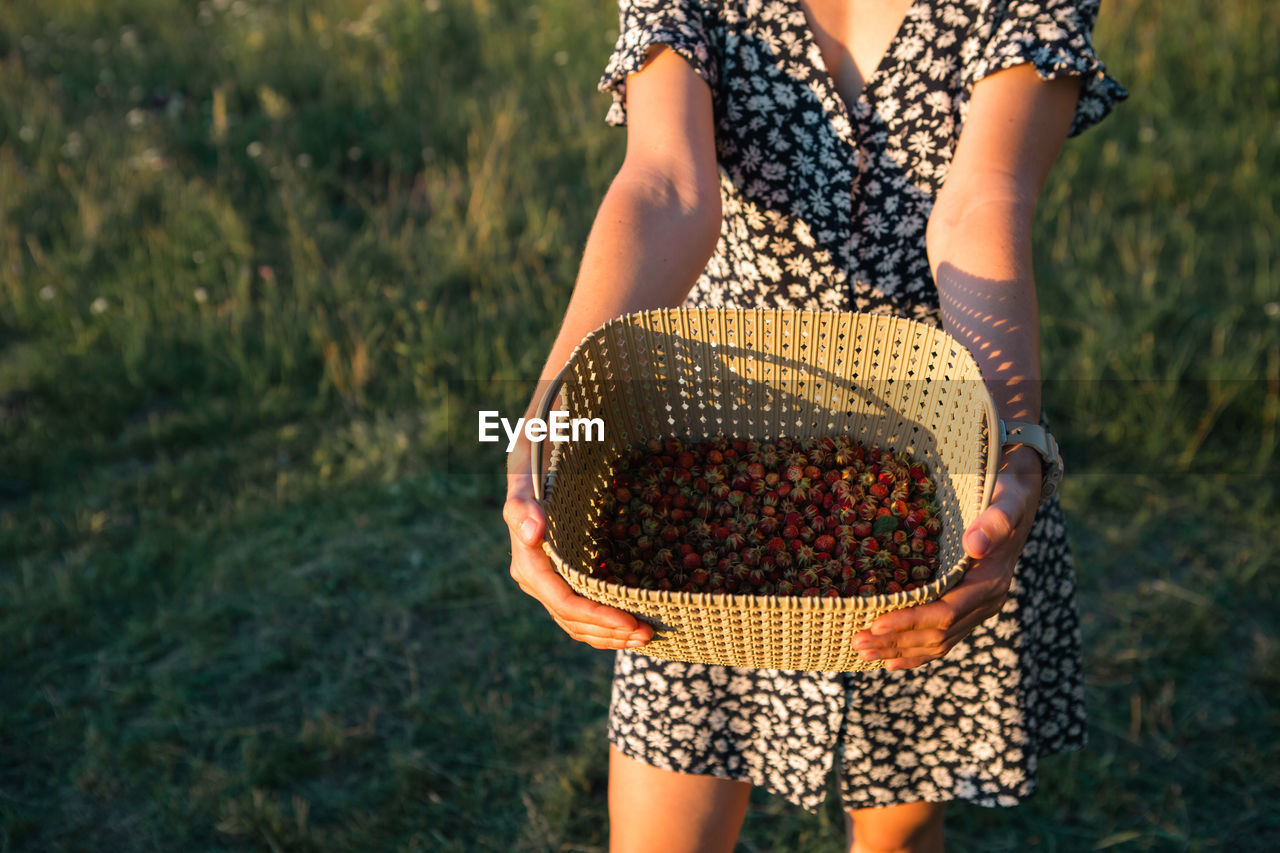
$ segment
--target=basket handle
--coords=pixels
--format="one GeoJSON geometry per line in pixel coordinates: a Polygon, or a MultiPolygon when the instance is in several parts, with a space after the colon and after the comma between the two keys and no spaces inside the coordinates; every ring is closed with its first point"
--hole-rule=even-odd
{"type": "MultiPolygon", "coordinates": [[[[531,474],[535,499],[541,503],[544,498],[544,485],[542,476],[543,464],[543,447],[548,439],[536,442],[531,442],[531,474]]],[[[565,368],[560,371],[551,381],[540,401],[537,408],[537,417],[545,422],[552,406],[558,396],[563,385],[565,368]]]]}

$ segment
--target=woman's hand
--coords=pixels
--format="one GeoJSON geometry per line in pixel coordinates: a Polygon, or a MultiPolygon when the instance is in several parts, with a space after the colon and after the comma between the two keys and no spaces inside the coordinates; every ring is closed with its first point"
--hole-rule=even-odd
{"type": "Polygon", "coordinates": [[[512,456],[508,475],[508,492],[502,513],[510,531],[512,555],[510,573],[523,591],[539,601],[563,630],[575,639],[601,649],[631,648],[643,645],[652,638],[653,629],[628,613],[578,596],[558,574],[542,548],[546,525],[545,513],[534,497],[528,461],[529,447],[527,440],[523,440],[512,456]]]}
{"type": "Polygon", "coordinates": [[[1039,456],[1031,448],[1017,447],[1005,452],[995,484],[991,503],[966,531],[963,540],[965,551],[974,561],[959,583],[936,601],[886,614],[876,619],[871,628],[856,635],[853,647],[863,651],[864,660],[884,660],[888,670],[912,668],[945,655],[979,624],[997,613],[1005,602],[1012,579],[1014,568],[1027,538],[1041,495],[1042,466],[1039,456]]]}

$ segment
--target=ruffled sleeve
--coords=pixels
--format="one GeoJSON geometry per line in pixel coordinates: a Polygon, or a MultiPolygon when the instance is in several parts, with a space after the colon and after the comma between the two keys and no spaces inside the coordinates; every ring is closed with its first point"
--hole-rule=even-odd
{"type": "Polygon", "coordinates": [[[657,44],[665,44],[688,61],[697,74],[707,82],[715,93],[719,76],[719,66],[712,43],[714,29],[711,19],[712,11],[696,0],[619,0],[619,36],[598,87],[600,91],[613,94],[613,103],[606,116],[609,125],[626,125],[625,87],[627,74],[639,71],[643,66],[650,47],[657,44]]]}
{"type": "Polygon", "coordinates": [[[1102,120],[1128,93],[1116,80],[1109,76],[1093,47],[1091,33],[1098,14],[1099,0],[1039,0],[1034,2],[993,3],[990,8],[993,18],[988,22],[990,35],[975,63],[971,79],[973,83],[992,73],[1024,63],[1031,63],[1042,80],[1074,75],[1082,78],[1080,97],[1069,135],[1074,136],[1102,120]]]}

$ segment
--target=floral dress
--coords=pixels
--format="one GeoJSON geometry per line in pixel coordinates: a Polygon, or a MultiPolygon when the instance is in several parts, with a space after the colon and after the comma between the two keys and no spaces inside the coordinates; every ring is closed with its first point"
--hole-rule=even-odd
{"type": "MultiPolygon", "coordinates": [[[[964,123],[973,85],[990,73],[1029,62],[1043,79],[1077,74],[1082,84],[1072,135],[1100,120],[1127,93],[1106,74],[1090,43],[1098,0],[915,2],[856,101],[846,106],[831,81],[799,0],[620,0],[620,35],[599,87],[615,96],[607,121],[625,125],[625,75],[641,69],[650,46],[664,43],[687,60],[712,91],[723,216],[718,246],[687,299],[690,306],[770,307],[891,313],[940,326],[938,296],[925,251],[925,226],[964,123]]],[[[913,670],[834,673],[731,668],[661,661],[628,651],[617,656],[609,721],[609,739],[623,754],[663,769],[749,781],[815,812],[826,797],[827,778],[835,769],[845,809],[958,799],[985,805],[1013,805],[1034,792],[1038,757],[1083,746],[1085,738],[1080,640],[1074,575],[1057,498],[1040,507],[1004,608],[943,657],[913,670]]]]}

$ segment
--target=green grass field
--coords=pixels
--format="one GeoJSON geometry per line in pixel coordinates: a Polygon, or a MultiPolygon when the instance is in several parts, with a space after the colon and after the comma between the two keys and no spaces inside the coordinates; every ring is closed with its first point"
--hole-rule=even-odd
{"type": "MultiPolygon", "coordinates": [[[[480,398],[519,408],[563,312],[588,225],[622,152],[623,133],[602,126],[607,100],[593,89],[617,31],[614,5],[500,0],[234,0],[48,0],[0,4],[0,850],[605,850],[605,718],[611,657],[572,643],[508,580],[499,477],[479,474],[449,422],[480,398]]],[[[1074,473],[1064,486],[1085,612],[1090,746],[1042,764],[1040,794],[1015,811],[954,807],[948,828],[955,851],[1280,849],[1280,536],[1277,532],[1280,409],[1280,20],[1263,0],[1192,4],[1110,0],[1095,36],[1102,55],[1133,95],[1108,122],[1067,146],[1041,204],[1036,240],[1050,412],[1074,473]]],[[[844,830],[834,798],[817,818],[762,794],[743,828],[741,851],[836,851],[844,830]]]]}

